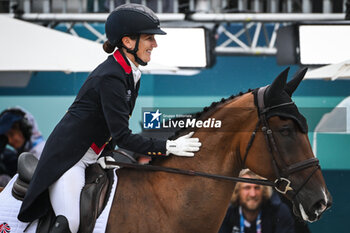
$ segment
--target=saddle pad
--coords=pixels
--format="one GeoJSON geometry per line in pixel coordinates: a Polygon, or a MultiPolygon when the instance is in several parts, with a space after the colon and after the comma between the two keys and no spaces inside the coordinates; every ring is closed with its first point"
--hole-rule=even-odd
{"type": "MultiPolygon", "coordinates": [[[[8,233],[19,233],[23,232],[28,225],[28,223],[21,222],[17,218],[18,213],[22,202],[14,198],[11,193],[12,188],[14,183],[17,178],[18,174],[16,174],[10,181],[3,191],[0,194],[0,226],[9,228],[8,233]]],[[[109,214],[113,200],[117,185],[118,180],[116,175],[115,168],[114,171],[114,176],[115,178],[107,204],[105,208],[97,219],[93,233],[105,233],[107,223],[109,214]]],[[[35,220],[26,231],[26,233],[35,233],[37,225],[37,220],[35,220]]]]}
{"type": "MultiPolygon", "coordinates": [[[[12,187],[18,176],[18,174],[16,174],[10,181],[5,188],[0,194],[0,225],[3,224],[7,224],[7,228],[9,228],[8,232],[13,233],[13,232],[17,233],[23,232],[23,230],[27,227],[28,223],[25,223],[18,221],[17,216],[22,202],[14,198],[11,193],[12,187]]],[[[35,226],[37,221],[36,220],[33,224],[35,223],[35,226]]],[[[31,232],[35,233],[35,230],[31,232]]]]}

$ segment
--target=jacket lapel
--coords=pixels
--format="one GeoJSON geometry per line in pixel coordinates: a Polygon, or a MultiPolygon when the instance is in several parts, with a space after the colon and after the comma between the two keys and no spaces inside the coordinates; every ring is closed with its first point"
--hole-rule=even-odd
{"type": "Polygon", "coordinates": [[[130,65],[124,54],[119,49],[115,51],[113,55],[115,59],[121,66],[124,70],[126,75],[126,80],[127,88],[126,92],[127,99],[125,100],[129,103],[130,111],[129,115],[131,115],[135,105],[136,99],[138,95],[138,91],[140,86],[140,80],[136,85],[136,87],[135,87],[133,75],[131,66],[130,65]]]}

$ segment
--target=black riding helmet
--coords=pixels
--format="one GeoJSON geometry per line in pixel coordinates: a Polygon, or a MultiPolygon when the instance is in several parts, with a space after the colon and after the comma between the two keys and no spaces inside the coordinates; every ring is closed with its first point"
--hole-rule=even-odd
{"type": "Polygon", "coordinates": [[[140,34],[159,34],[163,35],[167,33],[160,29],[160,23],[158,18],[152,10],[145,6],[138,4],[125,4],[118,7],[108,16],[105,26],[106,35],[111,45],[119,47],[124,47],[121,40],[125,36],[137,36],[136,44],[134,49],[130,50],[126,48],[128,52],[134,55],[136,61],[141,65],[148,65],[144,62],[135,54],[138,50],[138,46],[140,37],[140,34]]]}

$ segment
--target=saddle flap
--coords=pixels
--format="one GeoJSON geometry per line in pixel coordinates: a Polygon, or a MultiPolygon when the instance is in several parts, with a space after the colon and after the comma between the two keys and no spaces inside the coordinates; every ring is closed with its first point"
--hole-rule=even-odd
{"type": "Polygon", "coordinates": [[[80,204],[80,225],[79,232],[89,233],[90,232],[92,233],[95,225],[96,220],[102,211],[106,204],[108,199],[113,182],[113,174],[109,175],[106,173],[113,173],[113,170],[103,170],[100,165],[96,163],[86,168],[85,173],[85,185],[81,193],[80,204]]]}

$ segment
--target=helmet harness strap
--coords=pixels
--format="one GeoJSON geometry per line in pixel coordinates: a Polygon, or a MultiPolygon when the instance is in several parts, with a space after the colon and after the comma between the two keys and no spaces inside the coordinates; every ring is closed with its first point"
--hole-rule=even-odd
{"type": "Polygon", "coordinates": [[[132,50],[123,45],[123,46],[127,51],[127,52],[131,54],[135,57],[135,61],[139,64],[143,66],[146,66],[147,64],[147,62],[142,61],[137,55],[137,53],[139,45],[140,38],[140,34],[137,35],[136,43],[134,49],[132,49],[132,50]]]}

